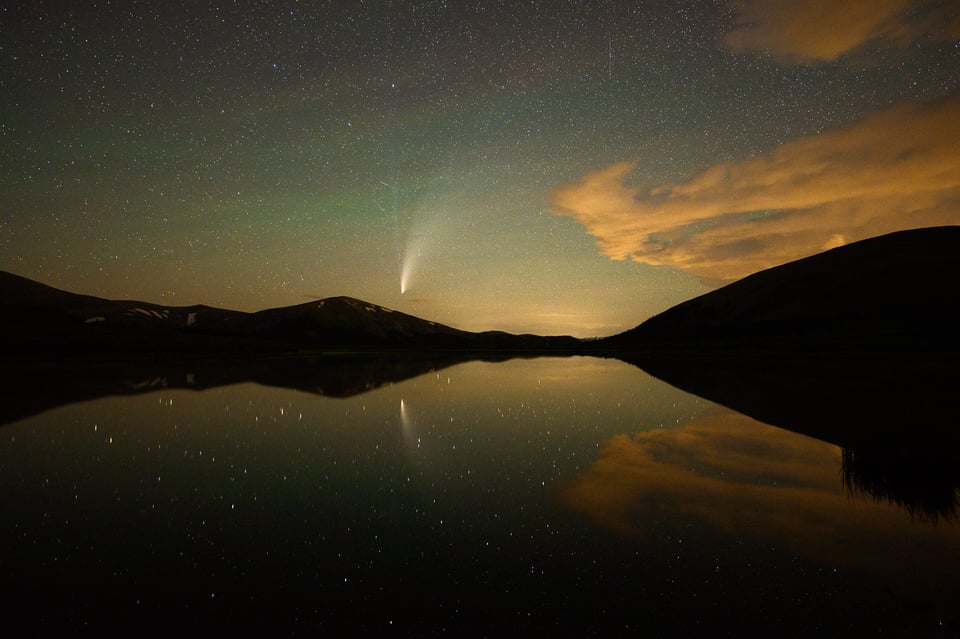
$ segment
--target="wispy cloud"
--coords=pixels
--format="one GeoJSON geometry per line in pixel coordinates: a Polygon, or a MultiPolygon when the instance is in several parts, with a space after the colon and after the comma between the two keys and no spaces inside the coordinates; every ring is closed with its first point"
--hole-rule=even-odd
{"type": "Polygon", "coordinates": [[[737,27],[724,38],[727,45],[735,53],[758,53],[767,54],[782,62],[801,63],[816,61],[831,61],[856,50],[867,43],[884,43],[890,45],[903,45],[922,39],[951,39],[960,36],[960,15],[955,2],[939,0],[878,0],[845,2],[833,0],[741,0],[734,3],[738,11],[737,27]]]}
{"type": "Polygon", "coordinates": [[[551,212],[578,220],[597,240],[601,253],[613,259],[672,266],[711,281],[728,281],[845,243],[901,229],[960,223],[960,92],[935,101],[903,103],[853,123],[781,145],[770,152],[746,160],[715,165],[686,183],[643,189],[625,183],[634,166],[624,162],[586,175],[580,181],[560,187],[550,195],[551,212]]]}

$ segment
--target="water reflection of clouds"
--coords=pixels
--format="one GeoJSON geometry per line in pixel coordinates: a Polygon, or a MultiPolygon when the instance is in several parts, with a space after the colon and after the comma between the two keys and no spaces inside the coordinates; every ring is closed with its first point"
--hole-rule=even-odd
{"type": "Polygon", "coordinates": [[[594,526],[625,536],[654,542],[652,522],[665,520],[700,521],[723,534],[761,542],[822,564],[855,568],[898,583],[922,580],[919,586],[937,591],[954,582],[960,556],[960,527],[947,523],[936,525],[914,519],[891,503],[850,495],[840,480],[841,451],[835,446],[757,422],[737,413],[717,409],[677,429],[648,431],[633,436],[619,435],[607,440],[591,467],[577,479],[560,487],[558,502],[586,517],[594,526]],[[877,562],[877,556],[890,557],[888,562],[877,562]]]}

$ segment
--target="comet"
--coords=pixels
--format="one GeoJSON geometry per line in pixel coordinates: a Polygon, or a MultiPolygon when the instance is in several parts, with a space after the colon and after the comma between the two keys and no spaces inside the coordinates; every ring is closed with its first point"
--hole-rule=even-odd
{"type": "Polygon", "coordinates": [[[422,255],[421,240],[419,236],[414,236],[407,244],[405,248],[402,260],[400,278],[400,291],[402,296],[410,288],[411,282],[416,269],[417,264],[422,255]]]}

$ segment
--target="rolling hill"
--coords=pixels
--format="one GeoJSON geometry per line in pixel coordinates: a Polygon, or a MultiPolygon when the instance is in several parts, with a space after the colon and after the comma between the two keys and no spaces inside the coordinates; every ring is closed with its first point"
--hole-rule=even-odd
{"type": "Polygon", "coordinates": [[[784,349],[813,348],[827,350],[892,348],[955,349],[957,328],[960,323],[960,225],[902,231],[850,244],[760,272],[671,308],[628,331],[602,340],[604,348],[670,347],[674,346],[784,349]]]}
{"type": "Polygon", "coordinates": [[[303,350],[463,349],[474,350],[539,350],[616,353],[643,350],[763,349],[768,350],[957,350],[956,326],[960,323],[960,294],[956,282],[960,272],[960,225],[903,231],[850,244],[758,273],[674,307],[625,332],[587,344],[574,338],[508,334],[500,331],[468,332],[349,297],[336,297],[250,313],[203,306],[174,307],[139,301],[105,299],[61,290],[0,270],[0,345],[7,355],[63,354],[216,353],[277,352],[303,350]]]}
{"type": "Polygon", "coordinates": [[[250,313],[199,305],[184,307],[166,306],[141,301],[111,300],[64,291],[0,270],[0,339],[5,353],[25,355],[39,354],[56,355],[78,353],[131,354],[142,353],[220,353],[267,352],[313,349],[520,349],[571,348],[580,344],[575,338],[515,335],[497,331],[468,332],[349,297],[336,297],[250,313]]]}

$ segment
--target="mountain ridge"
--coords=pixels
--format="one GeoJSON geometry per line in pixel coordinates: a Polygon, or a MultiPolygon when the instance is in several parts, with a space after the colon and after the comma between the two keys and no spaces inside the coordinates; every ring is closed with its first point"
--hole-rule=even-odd
{"type": "Polygon", "coordinates": [[[580,343],[574,337],[517,335],[497,331],[472,333],[348,296],[338,296],[290,306],[243,312],[203,305],[169,306],[134,300],[113,300],[66,291],[0,270],[0,323],[7,353],[140,352],[227,352],[246,349],[257,351],[376,348],[517,349],[572,348],[580,343]]]}
{"type": "Polygon", "coordinates": [[[955,327],[960,319],[960,300],[955,283],[960,273],[960,226],[943,226],[900,231],[856,242],[761,271],[675,306],[622,333],[600,340],[605,348],[640,348],[645,346],[738,347],[841,349],[845,348],[904,347],[939,348],[948,344],[956,347],[955,327]]]}
{"type": "Polygon", "coordinates": [[[115,353],[208,353],[283,352],[309,350],[400,349],[536,350],[541,352],[610,354],[648,350],[681,354],[697,350],[760,350],[841,352],[845,350],[959,350],[955,326],[960,325],[960,294],[952,284],[960,277],[960,225],[901,231],[857,242],[765,270],[675,306],[622,333],[590,342],[567,336],[516,335],[499,331],[469,332],[344,295],[251,313],[202,305],[169,306],[133,300],[113,300],[69,292],[0,270],[0,344],[8,354],[115,353]]]}

